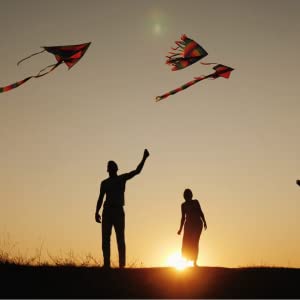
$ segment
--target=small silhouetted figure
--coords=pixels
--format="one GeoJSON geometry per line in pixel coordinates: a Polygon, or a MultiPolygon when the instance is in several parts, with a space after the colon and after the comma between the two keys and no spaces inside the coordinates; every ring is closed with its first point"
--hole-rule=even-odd
{"type": "Polygon", "coordinates": [[[101,218],[99,212],[103,202],[104,194],[106,197],[102,214],[102,248],[104,260],[104,268],[110,268],[110,242],[112,227],[114,227],[116,235],[119,255],[119,267],[121,268],[125,267],[126,261],[126,251],[124,231],[125,229],[125,216],[123,208],[124,204],[124,197],[126,181],[132,178],[140,173],[149,154],[148,150],[145,148],[142,160],[134,171],[133,171],[119,175],[117,173],[118,167],[115,161],[109,161],[107,167],[107,172],[109,173],[109,177],[101,182],[100,188],[100,192],[96,207],[95,218],[96,222],[101,223],[101,218]]]}
{"type": "Polygon", "coordinates": [[[300,186],[300,180],[298,180],[300,179],[296,180],[296,184],[300,186]]]}
{"type": "Polygon", "coordinates": [[[193,200],[193,195],[191,189],[185,189],[183,196],[184,196],[185,202],[181,204],[181,213],[182,215],[181,220],[180,227],[177,233],[180,235],[184,225],[184,231],[182,243],[182,256],[188,260],[192,260],[195,267],[198,258],[199,242],[200,236],[204,225],[206,231],[207,227],[206,221],[202,210],[198,200],[193,200]]]}

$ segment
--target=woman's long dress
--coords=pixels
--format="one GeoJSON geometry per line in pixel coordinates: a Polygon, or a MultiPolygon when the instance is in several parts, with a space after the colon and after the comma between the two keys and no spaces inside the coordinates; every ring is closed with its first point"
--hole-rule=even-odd
{"type": "Polygon", "coordinates": [[[203,222],[200,216],[203,214],[198,200],[190,200],[183,203],[183,209],[186,217],[184,227],[184,232],[182,244],[182,256],[188,260],[196,262],[197,260],[199,248],[199,241],[203,226],[203,222]]]}

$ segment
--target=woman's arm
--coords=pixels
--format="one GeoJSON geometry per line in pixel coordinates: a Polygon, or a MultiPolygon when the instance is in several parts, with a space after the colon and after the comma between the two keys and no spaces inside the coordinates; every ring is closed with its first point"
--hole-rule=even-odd
{"type": "Polygon", "coordinates": [[[204,224],[205,231],[207,229],[207,225],[205,217],[200,205],[199,204],[200,208],[200,216],[204,224]]]}
{"type": "Polygon", "coordinates": [[[185,213],[183,203],[181,206],[181,218],[180,227],[177,233],[179,235],[180,235],[185,222],[185,213]]]}

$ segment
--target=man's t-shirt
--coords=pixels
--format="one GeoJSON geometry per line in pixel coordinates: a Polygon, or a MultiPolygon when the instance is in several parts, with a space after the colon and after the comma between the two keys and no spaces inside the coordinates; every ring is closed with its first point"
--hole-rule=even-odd
{"type": "Polygon", "coordinates": [[[110,177],[102,181],[101,186],[101,190],[105,193],[106,197],[104,204],[104,208],[113,207],[120,207],[124,205],[125,203],[125,199],[124,195],[125,193],[126,181],[130,179],[135,175],[133,170],[133,172],[123,174],[110,177]]]}

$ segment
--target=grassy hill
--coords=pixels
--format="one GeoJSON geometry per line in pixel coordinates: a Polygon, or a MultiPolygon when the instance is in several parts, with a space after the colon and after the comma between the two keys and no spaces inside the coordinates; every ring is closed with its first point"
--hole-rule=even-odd
{"type": "Polygon", "coordinates": [[[282,268],[230,268],[210,267],[190,268],[183,271],[178,271],[172,268],[137,268],[104,270],[96,267],[48,266],[25,266],[13,264],[0,264],[1,283],[0,298],[300,298],[300,269],[282,268]]]}

